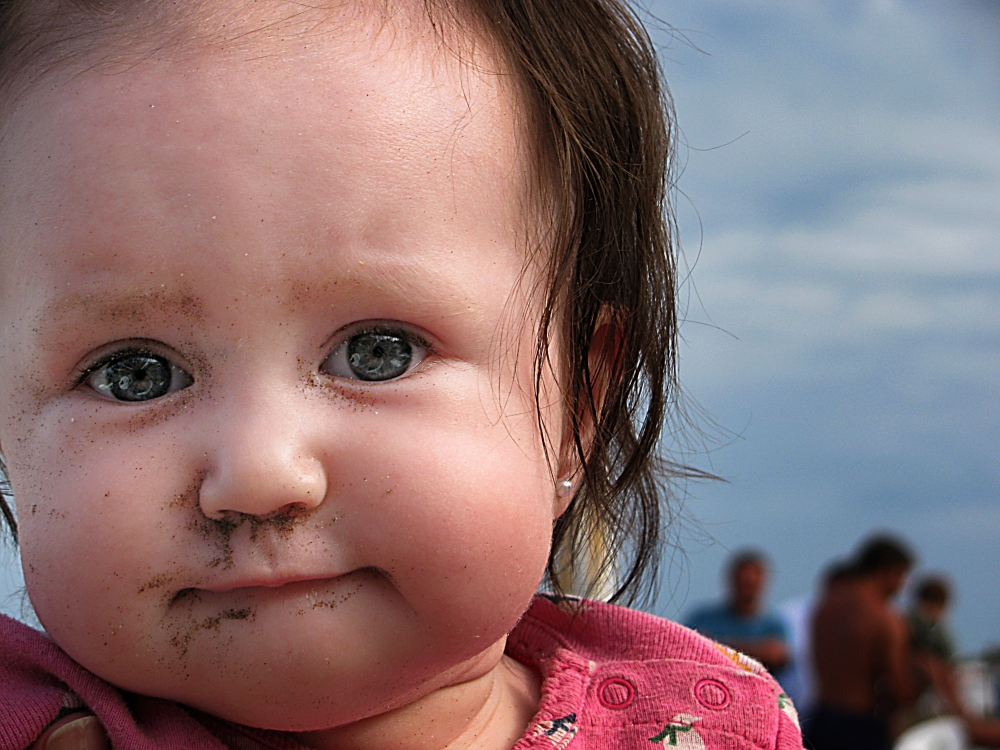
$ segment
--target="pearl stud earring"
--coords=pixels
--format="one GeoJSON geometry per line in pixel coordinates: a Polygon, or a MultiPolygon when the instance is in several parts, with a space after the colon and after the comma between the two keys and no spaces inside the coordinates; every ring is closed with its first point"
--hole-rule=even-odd
{"type": "Polygon", "coordinates": [[[558,489],[558,493],[563,496],[567,496],[571,494],[573,490],[573,482],[568,479],[559,482],[558,489]]]}

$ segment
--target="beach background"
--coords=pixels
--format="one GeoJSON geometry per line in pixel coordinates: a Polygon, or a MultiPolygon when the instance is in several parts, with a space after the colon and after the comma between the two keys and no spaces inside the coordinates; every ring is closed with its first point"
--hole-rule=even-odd
{"type": "Polygon", "coordinates": [[[688,485],[679,532],[680,548],[669,558],[657,610],[671,617],[720,592],[720,572],[729,551],[749,545],[765,550],[773,559],[772,603],[809,594],[826,563],[849,552],[858,539],[875,529],[894,530],[918,551],[921,569],[947,572],[956,585],[953,624],[963,653],[1000,642],[1000,130],[1000,4],[994,0],[943,2],[880,0],[659,0],[643,7],[670,26],[654,31],[677,110],[680,129],[679,211],[684,257],[691,275],[685,290],[681,376],[692,415],[706,433],[701,445],[688,434],[691,462],[727,478],[728,484],[688,485]]]}

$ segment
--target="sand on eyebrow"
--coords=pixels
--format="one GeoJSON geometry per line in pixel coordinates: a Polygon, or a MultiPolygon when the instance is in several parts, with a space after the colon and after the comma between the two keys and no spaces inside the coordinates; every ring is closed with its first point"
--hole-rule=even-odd
{"type": "Polygon", "coordinates": [[[51,332],[47,329],[62,327],[66,319],[73,315],[84,316],[100,322],[113,322],[119,320],[132,320],[143,322],[154,314],[169,312],[181,315],[196,323],[204,321],[205,316],[201,300],[185,291],[161,288],[134,292],[115,294],[102,289],[100,296],[88,292],[74,291],[48,301],[37,314],[38,331],[44,338],[51,332]]]}

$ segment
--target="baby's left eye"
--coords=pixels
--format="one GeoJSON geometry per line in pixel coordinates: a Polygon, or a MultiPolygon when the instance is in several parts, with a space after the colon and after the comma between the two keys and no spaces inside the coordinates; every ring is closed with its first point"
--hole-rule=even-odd
{"type": "Polygon", "coordinates": [[[391,380],[401,377],[418,365],[427,355],[427,345],[409,331],[381,326],[356,332],[339,344],[323,363],[320,369],[327,374],[338,377],[369,382],[378,382],[391,380]]]}

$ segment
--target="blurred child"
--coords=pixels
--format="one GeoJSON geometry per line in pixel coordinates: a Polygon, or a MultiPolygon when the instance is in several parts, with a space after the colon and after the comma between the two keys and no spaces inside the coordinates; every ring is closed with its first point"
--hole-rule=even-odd
{"type": "Polygon", "coordinates": [[[616,568],[623,602],[643,593],[658,552],[663,469],[654,458],[666,408],[674,396],[676,326],[672,229],[666,203],[672,135],[654,49],[634,15],[616,0],[470,2],[13,0],[0,6],[0,440],[14,499],[27,588],[45,635],[7,619],[0,623],[0,749],[60,744],[80,727],[120,748],[457,748],[802,747],[792,707],[757,663],[668,622],[615,606],[560,596],[561,571],[600,533],[606,569],[616,568]],[[552,597],[535,596],[544,578],[552,597]]]}
{"type": "MultiPolygon", "coordinates": [[[[914,587],[915,596],[907,616],[910,629],[914,661],[923,680],[924,690],[913,708],[901,717],[904,727],[920,727],[939,726],[963,738],[966,745],[977,747],[1000,747],[1000,721],[993,717],[978,716],[968,709],[962,697],[955,668],[956,651],[946,615],[951,599],[951,585],[947,578],[939,575],[926,575],[914,587]],[[934,723],[934,718],[948,716],[952,721],[934,723]]],[[[911,730],[909,737],[918,734],[911,730]]]]}

